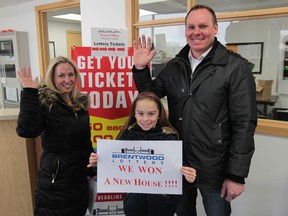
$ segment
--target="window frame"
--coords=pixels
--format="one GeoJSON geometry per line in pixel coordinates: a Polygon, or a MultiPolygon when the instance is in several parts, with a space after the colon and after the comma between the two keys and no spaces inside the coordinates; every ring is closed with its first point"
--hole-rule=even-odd
{"type": "MultiPolygon", "coordinates": [[[[175,25],[183,25],[185,21],[185,17],[179,17],[175,18],[154,20],[144,21],[138,21],[139,12],[139,7],[138,0],[126,0],[126,11],[130,11],[130,13],[126,13],[126,23],[129,30],[129,45],[132,46],[133,42],[139,35],[139,28],[146,28],[166,26],[175,25]]],[[[229,21],[258,19],[283,17],[288,16],[288,7],[282,7],[278,8],[274,8],[254,10],[245,11],[237,12],[228,12],[216,13],[217,18],[218,22],[229,21]]],[[[282,121],[262,119],[258,119],[258,124],[256,130],[257,133],[262,134],[266,134],[276,136],[281,136],[288,137],[288,122],[282,121]]],[[[197,3],[197,0],[187,0],[187,13],[191,7],[197,3]]]]}

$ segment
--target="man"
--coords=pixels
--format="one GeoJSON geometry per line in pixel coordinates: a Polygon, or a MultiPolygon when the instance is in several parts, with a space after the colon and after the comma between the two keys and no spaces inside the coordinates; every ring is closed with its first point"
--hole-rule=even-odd
{"type": "Polygon", "coordinates": [[[151,39],[143,36],[134,41],[134,61],[133,74],[136,85],[139,92],[151,91],[161,97],[167,96],[169,112],[169,120],[178,131],[183,142],[183,164],[197,169],[197,176],[196,183],[192,184],[184,181],[183,195],[179,200],[177,216],[196,215],[197,187],[202,195],[205,211],[208,216],[227,216],[231,214],[231,207],[230,202],[244,192],[245,179],[248,175],[251,159],[254,152],[254,134],[257,122],[256,93],[254,79],[247,60],[239,55],[227,50],[215,37],[218,31],[218,26],[215,12],[206,5],[195,5],[187,14],[185,20],[185,33],[187,44],[175,57],[167,63],[165,67],[153,81],[152,80],[147,66],[157,50],[151,50],[151,39]]]}

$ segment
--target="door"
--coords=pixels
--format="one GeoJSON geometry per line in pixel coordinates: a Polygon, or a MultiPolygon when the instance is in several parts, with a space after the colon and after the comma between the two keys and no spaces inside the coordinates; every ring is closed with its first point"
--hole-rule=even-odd
{"type": "Polygon", "coordinates": [[[82,46],[82,41],[81,32],[79,31],[71,30],[67,30],[66,33],[67,50],[67,57],[71,58],[71,49],[74,45],[75,46],[77,47],[82,46]]]}

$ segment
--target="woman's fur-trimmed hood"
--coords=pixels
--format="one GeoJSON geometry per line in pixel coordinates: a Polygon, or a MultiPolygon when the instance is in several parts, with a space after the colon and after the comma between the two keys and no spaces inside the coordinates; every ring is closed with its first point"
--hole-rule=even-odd
{"type": "Polygon", "coordinates": [[[49,110],[51,110],[52,106],[56,104],[56,100],[57,101],[59,100],[57,94],[59,94],[50,89],[45,85],[41,85],[39,88],[39,100],[40,104],[45,106],[49,110]]]}
{"type": "MultiPolygon", "coordinates": [[[[51,110],[53,106],[57,105],[60,101],[60,103],[65,103],[65,102],[62,98],[60,93],[54,91],[49,88],[48,88],[46,84],[41,84],[39,88],[39,93],[38,91],[39,97],[39,101],[41,105],[46,107],[49,110],[51,110]]],[[[77,111],[78,110],[83,109],[87,110],[88,104],[88,99],[87,95],[79,95],[79,97],[75,99],[72,99],[71,97],[72,106],[73,110],[77,111]]]]}

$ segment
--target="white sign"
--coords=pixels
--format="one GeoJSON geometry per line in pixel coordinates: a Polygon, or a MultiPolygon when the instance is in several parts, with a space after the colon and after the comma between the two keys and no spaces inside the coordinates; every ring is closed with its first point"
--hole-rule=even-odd
{"type": "Polygon", "coordinates": [[[121,29],[101,28],[92,28],[91,33],[91,55],[95,57],[110,56],[127,56],[128,54],[128,33],[127,29],[121,29]]]}
{"type": "Polygon", "coordinates": [[[5,91],[6,95],[5,96],[7,101],[19,102],[18,101],[18,95],[17,88],[7,87],[5,87],[5,91]]]}
{"type": "Polygon", "coordinates": [[[101,140],[97,140],[97,152],[99,157],[97,165],[97,192],[101,193],[118,192],[122,192],[160,194],[182,194],[182,174],[180,170],[182,163],[182,141],[165,141],[151,140],[147,141],[101,140]]]}

